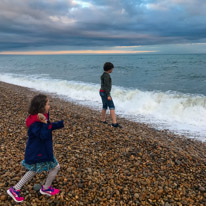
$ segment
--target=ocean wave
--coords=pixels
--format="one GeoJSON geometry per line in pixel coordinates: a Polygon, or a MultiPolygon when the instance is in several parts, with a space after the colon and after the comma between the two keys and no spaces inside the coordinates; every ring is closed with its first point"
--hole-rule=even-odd
{"type": "MultiPolygon", "coordinates": [[[[143,91],[136,89],[113,86],[112,94],[116,107],[117,114],[131,119],[135,121],[141,121],[150,123],[162,129],[169,129],[180,133],[185,132],[190,136],[198,138],[201,140],[206,141],[205,131],[206,133],[206,123],[205,119],[206,115],[206,96],[202,95],[186,94],[174,92],[148,91],[143,91]]],[[[96,84],[82,82],[52,79],[46,76],[40,76],[36,75],[30,76],[7,74],[0,74],[0,81],[30,88],[40,91],[56,94],[67,100],[75,101],[75,102],[99,109],[101,109],[101,99],[99,95],[99,89],[100,85],[96,84]]]]}

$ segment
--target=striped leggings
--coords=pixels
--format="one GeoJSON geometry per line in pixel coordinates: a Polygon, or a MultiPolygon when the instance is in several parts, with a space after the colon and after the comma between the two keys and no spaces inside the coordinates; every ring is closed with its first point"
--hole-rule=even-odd
{"type": "MultiPolygon", "coordinates": [[[[37,173],[33,171],[29,171],[27,172],[26,172],[24,176],[22,178],[14,187],[15,190],[20,190],[24,184],[25,184],[33,178],[36,174],[37,173]]],[[[60,168],[60,167],[59,163],[56,167],[50,170],[49,171],[44,187],[46,189],[48,189],[51,185],[56,176],[56,175],[58,172],[60,168]]]]}

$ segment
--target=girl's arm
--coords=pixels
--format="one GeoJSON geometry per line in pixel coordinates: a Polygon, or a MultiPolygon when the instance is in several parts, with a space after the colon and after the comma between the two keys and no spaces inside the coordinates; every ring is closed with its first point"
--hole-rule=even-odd
{"type": "Polygon", "coordinates": [[[60,129],[64,127],[64,121],[62,120],[60,121],[51,123],[48,121],[45,125],[45,123],[43,124],[40,132],[40,138],[43,139],[47,139],[49,135],[50,132],[57,129],[60,129]]]}
{"type": "Polygon", "coordinates": [[[49,122],[47,123],[43,123],[41,128],[40,131],[40,138],[44,140],[49,138],[50,136],[51,130],[50,132],[49,126],[50,126],[49,122]]]}
{"type": "Polygon", "coordinates": [[[64,127],[63,119],[62,121],[54,122],[55,123],[50,123],[49,121],[46,123],[35,123],[35,127],[34,125],[30,127],[29,132],[31,134],[42,139],[42,140],[46,140],[46,139],[50,138],[51,132],[54,130],[59,129],[64,127]]]}
{"type": "Polygon", "coordinates": [[[60,129],[64,127],[64,121],[62,120],[60,121],[59,121],[51,123],[52,127],[50,128],[53,130],[60,129]]]}
{"type": "Polygon", "coordinates": [[[48,121],[50,124],[49,129],[52,129],[52,131],[58,129],[60,129],[64,127],[64,121],[63,120],[51,123],[49,120],[49,112],[48,114],[48,121]]]}
{"type": "Polygon", "coordinates": [[[35,137],[39,137],[40,139],[45,140],[49,138],[51,133],[51,129],[49,129],[50,125],[49,121],[48,123],[36,123],[30,127],[28,132],[32,135],[31,136],[35,138],[35,137]]]}

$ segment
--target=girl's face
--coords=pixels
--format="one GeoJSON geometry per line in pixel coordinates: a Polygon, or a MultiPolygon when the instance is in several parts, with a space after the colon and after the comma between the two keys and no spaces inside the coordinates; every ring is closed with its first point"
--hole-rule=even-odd
{"type": "Polygon", "coordinates": [[[45,113],[48,113],[50,108],[50,104],[49,99],[48,99],[45,106],[45,113]]]}

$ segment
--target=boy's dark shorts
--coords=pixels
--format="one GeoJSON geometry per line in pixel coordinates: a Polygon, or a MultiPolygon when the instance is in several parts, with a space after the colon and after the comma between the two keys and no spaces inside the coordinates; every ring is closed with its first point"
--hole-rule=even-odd
{"type": "Polygon", "coordinates": [[[109,100],[108,101],[107,96],[105,92],[100,92],[100,97],[101,95],[103,105],[103,109],[107,110],[108,106],[110,110],[114,110],[115,108],[113,101],[114,100],[109,100]]]}

